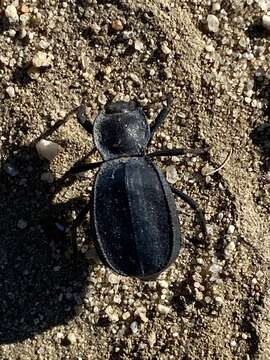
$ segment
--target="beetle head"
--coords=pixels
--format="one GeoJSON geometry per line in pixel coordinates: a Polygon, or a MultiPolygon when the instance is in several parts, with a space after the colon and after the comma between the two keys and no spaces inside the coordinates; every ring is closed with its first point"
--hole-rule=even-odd
{"type": "Polygon", "coordinates": [[[100,152],[103,158],[106,160],[117,158],[123,156],[127,156],[142,155],[150,137],[150,129],[142,109],[133,102],[117,101],[119,102],[111,103],[105,107],[105,114],[99,114],[95,121],[93,132],[95,145],[100,152]]]}
{"type": "Polygon", "coordinates": [[[136,110],[137,106],[138,107],[136,103],[133,101],[129,102],[121,101],[116,101],[118,102],[110,103],[106,104],[105,109],[106,114],[117,114],[130,112],[136,110]]]}

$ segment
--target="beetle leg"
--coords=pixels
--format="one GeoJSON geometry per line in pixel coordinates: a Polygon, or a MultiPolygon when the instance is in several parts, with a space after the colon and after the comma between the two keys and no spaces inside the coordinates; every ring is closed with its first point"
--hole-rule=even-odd
{"type": "Polygon", "coordinates": [[[82,127],[90,134],[94,133],[93,132],[93,125],[89,119],[87,117],[85,112],[86,108],[84,104],[81,104],[78,108],[76,113],[77,119],[77,120],[82,127]]]}
{"type": "Polygon", "coordinates": [[[75,219],[70,226],[66,230],[68,234],[70,234],[71,239],[72,251],[73,255],[77,256],[78,252],[78,249],[76,240],[76,236],[77,228],[81,225],[87,214],[90,210],[90,202],[85,205],[85,206],[79,213],[75,219]]]}
{"type": "Polygon", "coordinates": [[[40,141],[42,139],[48,137],[53,134],[56,130],[67,122],[74,113],[76,113],[78,123],[89,133],[92,134],[93,126],[89,119],[86,117],[85,110],[85,105],[82,104],[77,108],[70,110],[63,119],[61,119],[55,123],[52,127],[45,131],[45,132],[32,142],[32,145],[34,145],[40,141]]]}
{"type": "Polygon", "coordinates": [[[89,162],[86,160],[82,163],[83,162],[76,163],[72,166],[70,170],[69,170],[63,175],[61,179],[64,180],[68,178],[69,176],[74,175],[91,170],[93,170],[99,167],[100,167],[103,162],[104,161],[94,162],[89,162]]]}
{"type": "Polygon", "coordinates": [[[179,197],[189,205],[192,209],[196,211],[197,216],[199,219],[202,230],[202,232],[205,238],[206,238],[208,234],[207,233],[206,223],[203,211],[202,210],[194,200],[186,194],[180,190],[175,188],[171,186],[171,189],[174,194],[179,197]]]}
{"type": "Polygon", "coordinates": [[[149,142],[150,142],[153,137],[153,136],[157,130],[158,130],[162,123],[166,118],[171,108],[172,103],[173,99],[171,94],[170,94],[167,99],[167,106],[163,107],[162,109],[154,121],[150,126],[150,130],[151,132],[149,142]]]}
{"type": "Polygon", "coordinates": [[[51,135],[61,126],[65,124],[76,111],[78,109],[73,109],[69,111],[63,119],[61,119],[55,123],[52,127],[47,130],[41,135],[32,142],[32,145],[34,145],[40,141],[40,140],[50,136],[51,135]]]}
{"type": "Polygon", "coordinates": [[[93,163],[89,161],[88,156],[84,158],[83,162],[81,161],[76,162],[65,174],[54,182],[54,189],[53,193],[50,197],[51,202],[53,198],[63,187],[71,186],[70,185],[75,181],[71,179],[71,177],[77,174],[98,168],[103,163],[102,161],[93,163]],[[66,180],[69,179],[68,183],[66,180]]]}
{"type": "Polygon", "coordinates": [[[147,154],[148,157],[165,156],[171,156],[188,155],[188,154],[196,156],[197,155],[201,155],[206,153],[209,151],[210,147],[205,147],[207,148],[195,149],[178,148],[168,149],[163,149],[150,153],[147,154]]]}

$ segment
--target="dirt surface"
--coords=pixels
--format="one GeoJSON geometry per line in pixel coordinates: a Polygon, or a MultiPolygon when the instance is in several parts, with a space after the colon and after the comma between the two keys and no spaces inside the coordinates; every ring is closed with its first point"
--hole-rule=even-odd
{"type": "Polygon", "coordinates": [[[270,359],[270,330],[269,321],[270,295],[268,286],[270,251],[269,212],[270,150],[269,127],[269,34],[260,21],[270,6],[266,0],[218,1],[145,1],[66,0],[30,1],[26,4],[0,0],[0,139],[1,143],[0,214],[1,243],[0,254],[0,359],[24,360],[29,359],[186,359],[270,359]],[[90,172],[60,191],[52,202],[49,196],[54,190],[54,181],[93,148],[93,141],[78,124],[74,116],[49,138],[62,146],[62,150],[52,162],[39,158],[33,142],[82,101],[86,103],[89,117],[93,119],[108,101],[134,99],[140,103],[150,121],[154,119],[169,93],[174,97],[172,112],[152,143],[151,149],[179,147],[199,148],[210,146],[209,154],[194,158],[187,157],[161,158],[156,161],[169,179],[176,168],[173,180],[176,187],[183,189],[196,200],[205,211],[209,237],[204,242],[189,206],[177,200],[182,227],[182,249],[177,261],[156,281],[144,282],[115,275],[99,262],[87,230],[88,218],[81,227],[78,236],[80,255],[76,267],[69,255],[69,245],[55,226],[55,222],[66,223],[81,209],[89,197],[95,172],[90,172]],[[211,175],[207,175],[223,163],[229,153],[228,161],[222,169],[211,175]],[[209,14],[215,15],[213,32],[207,20],[209,14]]]}

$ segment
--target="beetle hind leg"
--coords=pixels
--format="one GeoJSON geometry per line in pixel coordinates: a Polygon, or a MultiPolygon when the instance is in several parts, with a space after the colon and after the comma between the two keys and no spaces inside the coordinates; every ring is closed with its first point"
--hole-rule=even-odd
{"type": "Polygon", "coordinates": [[[172,192],[177,196],[179,197],[189,205],[195,211],[200,223],[202,231],[204,238],[206,238],[208,234],[207,235],[207,230],[205,218],[204,214],[202,210],[196,202],[189,196],[180,190],[173,187],[171,187],[172,192]]]}
{"type": "Polygon", "coordinates": [[[83,209],[81,209],[74,221],[71,223],[69,227],[67,227],[66,232],[71,244],[72,254],[75,258],[76,259],[78,255],[78,248],[76,238],[77,232],[77,228],[81,225],[85,218],[87,214],[90,210],[90,202],[86,204],[83,209]]]}

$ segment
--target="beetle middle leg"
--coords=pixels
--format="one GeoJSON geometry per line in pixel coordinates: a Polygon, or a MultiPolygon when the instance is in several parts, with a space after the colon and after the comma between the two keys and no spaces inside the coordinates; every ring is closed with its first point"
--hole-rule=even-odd
{"type": "Polygon", "coordinates": [[[179,197],[189,205],[192,209],[196,211],[197,216],[200,222],[201,227],[204,238],[206,238],[208,234],[207,233],[206,223],[203,211],[200,208],[196,202],[189,196],[180,190],[175,188],[171,186],[171,189],[174,194],[179,197]]]}
{"type": "Polygon", "coordinates": [[[193,149],[179,148],[167,149],[163,149],[156,151],[147,154],[147,157],[166,156],[170,156],[189,155],[187,154],[193,155],[195,156],[204,154],[209,152],[210,147],[205,147],[207,148],[193,149]]]}
{"type": "Polygon", "coordinates": [[[64,187],[66,187],[72,184],[74,180],[72,181],[71,177],[80,173],[95,169],[101,167],[99,166],[103,163],[102,161],[91,163],[93,162],[89,162],[89,157],[87,156],[81,162],[81,160],[77,162],[61,177],[55,181],[53,194],[51,195],[50,200],[52,200],[55,195],[64,187]],[[71,180],[71,181],[67,182],[65,181],[70,180],[71,180]]]}

